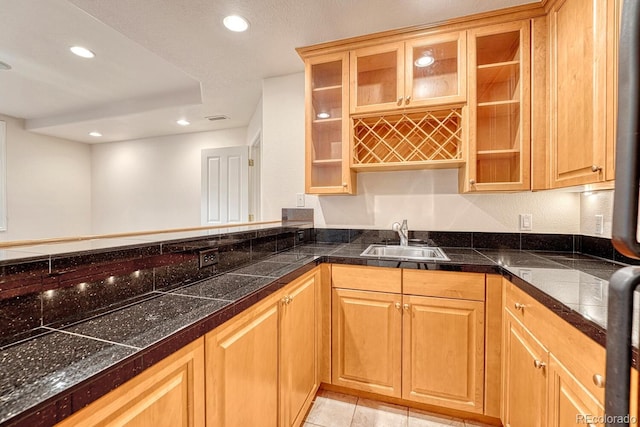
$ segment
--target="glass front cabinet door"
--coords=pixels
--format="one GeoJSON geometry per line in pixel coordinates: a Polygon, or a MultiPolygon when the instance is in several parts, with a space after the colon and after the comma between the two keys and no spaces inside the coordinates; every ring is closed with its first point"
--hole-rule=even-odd
{"type": "Polygon", "coordinates": [[[349,131],[348,127],[349,95],[349,71],[348,52],[307,58],[305,62],[306,90],[305,98],[306,126],[306,145],[305,192],[311,194],[355,194],[356,175],[349,169],[349,131]]]}
{"type": "Polygon", "coordinates": [[[522,21],[469,30],[469,118],[470,127],[468,160],[465,175],[459,180],[463,192],[518,190],[530,190],[530,21],[522,21]]]}
{"type": "Polygon", "coordinates": [[[466,99],[466,32],[455,32],[411,39],[405,41],[360,48],[350,51],[351,85],[351,114],[357,114],[458,103],[463,103],[466,99]]]}

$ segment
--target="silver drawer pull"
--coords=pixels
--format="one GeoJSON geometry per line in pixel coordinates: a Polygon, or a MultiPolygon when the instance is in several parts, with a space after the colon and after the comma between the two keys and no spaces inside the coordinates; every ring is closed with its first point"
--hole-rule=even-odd
{"type": "Polygon", "coordinates": [[[543,369],[546,365],[547,364],[541,361],[536,359],[533,363],[534,363],[534,367],[537,369],[543,369]]]}
{"type": "Polygon", "coordinates": [[[602,376],[598,374],[594,374],[592,378],[593,379],[593,383],[599,388],[604,388],[605,386],[605,378],[602,376]]]}

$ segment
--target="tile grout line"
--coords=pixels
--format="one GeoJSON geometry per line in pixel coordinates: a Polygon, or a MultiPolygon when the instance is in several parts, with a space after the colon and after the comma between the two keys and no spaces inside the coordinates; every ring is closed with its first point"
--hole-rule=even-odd
{"type": "Polygon", "coordinates": [[[142,347],[137,347],[122,343],[119,343],[99,338],[91,336],[76,333],[67,331],[61,329],[57,329],[46,326],[42,328],[53,332],[57,332],[78,337],[90,339],[110,344],[115,345],[126,347],[138,351],[142,350],[142,347]]]}

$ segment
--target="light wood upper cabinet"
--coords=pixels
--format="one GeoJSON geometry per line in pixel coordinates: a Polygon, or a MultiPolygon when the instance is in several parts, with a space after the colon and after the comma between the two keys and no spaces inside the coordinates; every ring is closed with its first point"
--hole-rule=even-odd
{"type": "Polygon", "coordinates": [[[429,106],[464,102],[466,98],[466,59],[465,55],[466,33],[462,31],[419,38],[401,42],[383,44],[355,49],[350,52],[350,74],[351,114],[357,114],[402,109],[410,107],[429,106]]]}
{"type": "Polygon", "coordinates": [[[464,102],[466,98],[466,80],[467,76],[466,61],[466,31],[443,34],[411,40],[405,42],[405,74],[404,105],[410,107],[439,105],[464,102]]]}
{"type": "Polygon", "coordinates": [[[504,353],[503,364],[503,394],[502,398],[503,408],[502,422],[507,427],[546,427],[547,401],[548,351],[509,311],[505,309],[503,344],[504,353]]]}
{"type": "Polygon", "coordinates": [[[520,21],[470,30],[468,35],[469,81],[469,150],[466,168],[461,169],[460,186],[462,192],[517,190],[530,190],[530,25],[529,21],[520,21]]]}
{"type": "Polygon", "coordinates": [[[356,194],[356,177],[349,167],[349,86],[348,73],[349,67],[348,52],[307,58],[305,62],[306,144],[306,161],[305,192],[311,194],[356,194]]]}
{"type": "Polygon", "coordinates": [[[151,426],[162,427],[205,427],[205,414],[204,345],[202,337],[188,345],[96,401],[58,424],[59,427],[83,426],[112,426],[145,427],[151,426]]]}
{"type": "Polygon", "coordinates": [[[402,395],[404,399],[476,413],[483,413],[484,349],[484,303],[480,301],[468,301],[407,295],[403,299],[403,374],[402,395]]]}
{"type": "MultiPolygon", "coordinates": [[[[550,187],[554,188],[600,182],[612,175],[605,169],[614,165],[607,161],[607,146],[614,144],[615,106],[608,99],[613,98],[616,78],[614,65],[607,62],[618,60],[610,54],[614,48],[611,38],[617,38],[617,15],[611,6],[615,0],[565,0],[554,3],[549,15],[550,87],[550,144],[551,174],[550,187]]],[[[610,149],[610,157],[614,151],[610,149]]]]}

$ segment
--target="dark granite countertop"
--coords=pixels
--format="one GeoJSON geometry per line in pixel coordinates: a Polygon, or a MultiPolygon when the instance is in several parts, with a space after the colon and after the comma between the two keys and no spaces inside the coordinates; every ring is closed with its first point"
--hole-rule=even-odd
{"type": "Polygon", "coordinates": [[[51,425],[83,407],[153,364],[284,286],[296,277],[322,262],[435,270],[463,271],[504,274],[516,284],[598,342],[603,345],[606,326],[607,280],[611,273],[622,265],[578,254],[513,250],[480,250],[468,248],[443,248],[451,260],[439,262],[403,262],[359,256],[368,245],[363,243],[324,244],[317,243],[303,245],[245,265],[232,271],[174,289],[152,291],[134,303],[78,322],[57,327],[41,327],[35,337],[0,348],[0,425],[51,425]]]}

